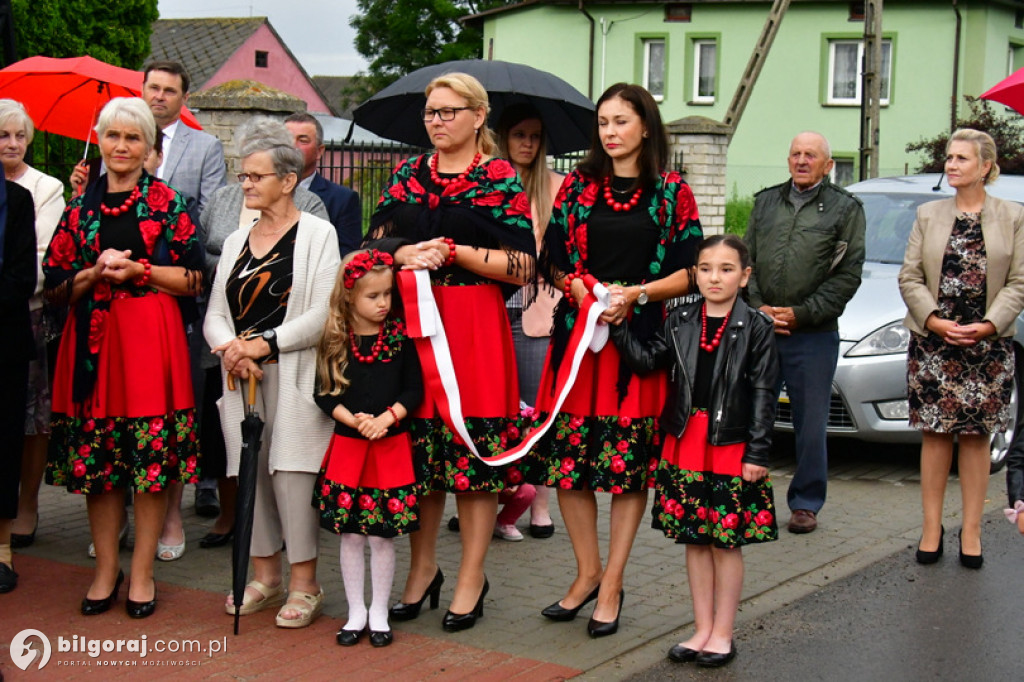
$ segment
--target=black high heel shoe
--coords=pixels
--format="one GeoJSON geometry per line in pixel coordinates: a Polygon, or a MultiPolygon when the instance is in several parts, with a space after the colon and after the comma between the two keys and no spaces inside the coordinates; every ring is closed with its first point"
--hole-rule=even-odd
{"type": "Polygon", "coordinates": [[[116,599],[121,585],[124,580],[124,575],[123,571],[119,571],[115,585],[109,596],[103,599],[95,599],[83,598],[81,605],[81,614],[87,616],[98,615],[109,610],[116,599]]]}
{"type": "Polygon", "coordinates": [[[436,574],[421,598],[417,602],[409,603],[398,602],[389,609],[390,618],[397,621],[405,621],[412,620],[418,617],[422,606],[427,597],[430,596],[430,609],[434,610],[439,607],[439,603],[440,589],[444,582],[444,574],[438,566],[436,574]]]}
{"type": "Polygon", "coordinates": [[[591,618],[588,623],[588,632],[590,636],[594,638],[612,635],[617,632],[618,627],[624,600],[624,590],[620,590],[620,601],[615,619],[611,622],[603,622],[591,618]]]}
{"type": "Polygon", "coordinates": [[[937,550],[933,551],[927,551],[921,550],[919,544],[915,557],[918,564],[935,564],[943,555],[944,530],[944,526],[940,526],[941,530],[939,544],[937,550]]]}
{"type": "Polygon", "coordinates": [[[584,606],[598,597],[600,586],[599,583],[591,592],[577,607],[570,609],[561,606],[560,602],[556,602],[543,609],[541,613],[544,616],[552,620],[561,622],[573,620],[584,606]]]}
{"type": "Polygon", "coordinates": [[[130,599],[126,599],[126,612],[129,617],[138,619],[150,617],[155,611],[157,602],[156,585],[154,579],[154,594],[151,600],[144,602],[137,602],[130,599]]]}
{"type": "Polygon", "coordinates": [[[959,561],[963,567],[971,569],[980,569],[983,564],[983,554],[973,555],[964,554],[962,542],[962,528],[959,537],[959,561]]]}
{"type": "Polygon", "coordinates": [[[483,605],[484,599],[489,589],[489,583],[485,575],[485,580],[483,588],[476,604],[471,612],[463,614],[456,614],[449,610],[446,613],[443,620],[443,629],[448,632],[455,632],[473,628],[477,619],[483,617],[483,605]]]}

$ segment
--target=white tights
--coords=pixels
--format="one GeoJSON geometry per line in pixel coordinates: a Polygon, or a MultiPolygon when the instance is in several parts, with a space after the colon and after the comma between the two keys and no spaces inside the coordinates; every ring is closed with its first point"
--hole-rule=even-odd
{"type": "Polygon", "coordinates": [[[370,536],[372,599],[368,613],[364,599],[365,567],[364,548],[367,537],[360,534],[345,533],[341,534],[340,563],[348,607],[348,620],[342,629],[360,631],[367,625],[368,616],[370,631],[388,631],[388,604],[393,583],[395,566],[395,551],[393,539],[370,536]]]}

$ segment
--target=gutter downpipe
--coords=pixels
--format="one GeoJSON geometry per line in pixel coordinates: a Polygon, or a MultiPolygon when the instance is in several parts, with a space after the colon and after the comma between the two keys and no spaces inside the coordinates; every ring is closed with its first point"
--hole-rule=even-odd
{"type": "Polygon", "coordinates": [[[590,26],[589,53],[588,60],[588,90],[587,95],[589,99],[593,100],[594,59],[595,19],[585,10],[583,0],[579,0],[578,10],[588,19],[590,26]]]}
{"type": "Polygon", "coordinates": [[[961,37],[962,17],[957,5],[957,0],[952,0],[952,6],[956,15],[956,19],[954,43],[954,53],[951,101],[950,135],[956,130],[958,100],[958,78],[961,37]]]}

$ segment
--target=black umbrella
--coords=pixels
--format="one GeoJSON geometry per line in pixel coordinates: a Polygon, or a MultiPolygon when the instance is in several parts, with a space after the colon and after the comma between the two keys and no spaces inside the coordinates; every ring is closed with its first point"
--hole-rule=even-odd
{"type": "MultiPolygon", "coordinates": [[[[238,488],[235,506],[235,536],[232,553],[232,588],[235,607],[234,624],[234,634],[238,636],[239,630],[240,608],[243,603],[248,573],[254,512],[260,441],[264,425],[256,408],[256,398],[257,378],[250,372],[244,418],[241,424],[242,442],[238,475],[238,488]]],[[[233,375],[228,374],[229,389],[234,389],[233,375]]]]}
{"type": "Polygon", "coordinates": [[[547,132],[547,151],[553,155],[589,148],[594,116],[594,105],[589,99],[564,80],[550,73],[522,64],[493,60],[460,60],[424,67],[406,75],[379,92],[356,108],[353,113],[354,123],[382,137],[422,147],[431,146],[420,112],[426,103],[424,89],[435,78],[446,73],[461,72],[474,76],[489,92],[492,126],[497,122],[503,109],[512,104],[528,102],[538,110],[547,132]]]}

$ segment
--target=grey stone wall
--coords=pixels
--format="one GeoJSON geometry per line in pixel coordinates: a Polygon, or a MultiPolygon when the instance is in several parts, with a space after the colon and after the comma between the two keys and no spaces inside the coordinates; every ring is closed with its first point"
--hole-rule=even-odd
{"type": "Polygon", "coordinates": [[[686,171],[685,179],[694,193],[705,235],[722,234],[725,227],[726,169],[728,146],[733,131],[731,127],[709,118],[694,116],[667,123],[671,156],[681,150],[686,171]]]}
{"type": "Polygon", "coordinates": [[[259,82],[246,80],[229,81],[210,89],[194,93],[189,99],[188,103],[205,131],[219,138],[224,148],[229,183],[236,182],[236,176],[241,170],[235,136],[244,123],[255,116],[267,116],[283,120],[290,114],[306,110],[306,104],[303,100],[259,82]]]}

